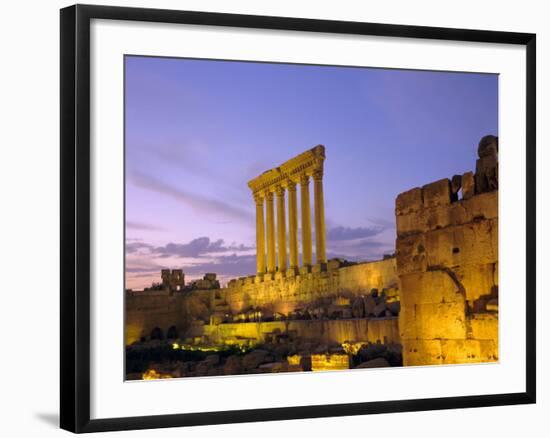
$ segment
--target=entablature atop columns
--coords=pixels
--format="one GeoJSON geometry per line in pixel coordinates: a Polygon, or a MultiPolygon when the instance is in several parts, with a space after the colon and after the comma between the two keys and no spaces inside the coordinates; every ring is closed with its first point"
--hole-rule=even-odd
{"type": "Polygon", "coordinates": [[[279,188],[286,188],[290,185],[299,183],[302,175],[312,177],[323,173],[323,164],[325,157],[325,148],[322,144],[315,147],[300,154],[285,162],[279,166],[266,171],[257,177],[249,181],[248,185],[254,194],[262,197],[271,192],[275,192],[279,188]]]}

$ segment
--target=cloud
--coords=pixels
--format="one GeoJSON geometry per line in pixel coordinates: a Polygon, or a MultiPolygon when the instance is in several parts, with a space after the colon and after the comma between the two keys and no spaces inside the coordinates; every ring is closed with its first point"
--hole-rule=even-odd
{"type": "Polygon", "coordinates": [[[162,267],[159,267],[155,265],[156,266],[146,267],[147,266],[137,267],[127,266],[125,270],[126,270],[127,273],[158,273],[162,267]]]}
{"type": "Polygon", "coordinates": [[[232,254],[218,257],[211,261],[203,263],[199,263],[184,267],[184,271],[190,275],[201,275],[207,272],[213,272],[221,276],[237,277],[249,275],[253,275],[256,271],[256,255],[242,255],[232,254]]]}
{"type": "Polygon", "coordinates": [[[139,252],[141,249],[145,249],[150,250],[154,248],[153,246],[143,242],[139,241],[131,241],[126,243],[126,252],[127,254],[131,254],[139,252]]]}
{"type": "Polygon", "coordinates": [[[369,220],[370,226],[352,227],[332,225],[327,229],[327,246],[328,258],[341,258],[353,261],[359,261],[380,259],[389,252],[393,252],[394,238],[391,232],[389,232],[393,225],[391,222],[377,218],[373,218],[369,220]]]}
{"type": "Polygon", "coordinates": [[[356,241],[351,242],[348,244],[348,248],[361,251],[367,250],[378,249],[390,246],[392,245],[386,242],[375,241],[367,239],[361,239],[356,241]]]}
{"type": "Polygon", "coordinates": [[[370,237],[380,234],[384,229],[384,228],[380,226],[368,227],[359,227],[355,228],[340,226],[328,228],[327,235],[327,240],[332,241],[341,241],[359,239],[363,238],[370,237]]]}
{"type": "Polygon", "coordinates": [[[126,221],[126,228],[129,229],[139,230],[154,231],[165,231],[165,229],[161,227],[160,227],[150,224],[143,223],[131,221],[126,221]]]}
{"type": "Polygon", "coordinates": [[[220,239],[212,241],[207,237],[200,237],[183,244],[173,243],[169,243],[164,246],[154,248],[152,251],[162,257],[168,257],[172,256],[183,257],[199,257],[206,254],[219,253],[234,251],[245,251],[253,249],[255,247],[249,247],[242,244],[238,245],[225,245],[224,240],[220,239]]]}
{"type": "Polygon", "coordinates": [[[218,216],[222,215],[237,220],[248,222],[254,220],[251,211],[239,207],[220,200],[189,192],[172,186],[151,176],[138,172],[133,172],[129,179],[135,186],[156,192],[170,197],[189,206],[201,214],[205,214],[218,216]]]}
{"type": "Polygon", "coordinates": [[[354,241],[346,241],[341,245],[332,247],[327,254],[328,258],[340,258],[352,261],[374,260],[381,259],[386,254],[393,252],[393,247],[391,243],[366,239],[361,239],[354,241]]]}
{"type": "Polygon", "coordinates": [[[395,229],[396,223],[395,224],[395,219],[393,216],[391,220],[381,217],[370,217],[369,216],[368,221],[373,224],[384,229],[395,229]]]}

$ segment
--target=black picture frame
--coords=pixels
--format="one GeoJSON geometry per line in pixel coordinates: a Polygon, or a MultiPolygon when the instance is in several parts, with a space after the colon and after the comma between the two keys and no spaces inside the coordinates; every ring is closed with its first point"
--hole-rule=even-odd
{"type": "Polygon", "coordinates": [[[536,403],[536,317],[535,313],[536,275],[535,187],[536,131],[536,34],[523,33],[336,21],[283,17],[276,17],[103,6],[75,5],[60,10],[60,76],[61,108],[60,112],[61,148],[61,275],[60,427],[76,433],[278,420],[476,407],[536,403]],[[90,23],[91,19],[100,19],[221,26],[396,37],[513,44],[526,46],[526,133],[527,174],[526,321],[526,391],[515,393],[326,405],[195,413],[118,418],[90,419],[90,123],[90,23]]]}

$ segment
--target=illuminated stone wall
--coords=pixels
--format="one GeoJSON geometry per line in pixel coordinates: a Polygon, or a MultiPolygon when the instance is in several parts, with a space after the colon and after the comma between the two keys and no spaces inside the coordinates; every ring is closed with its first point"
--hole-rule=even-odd
{"type": "Polygon", "coordinates": [[[486,191],[475,190],[474,175],[470,172],[460,177],[453,177],[452,181],[445,179],[400,194],[396,200],[397,239],[396,244],[397,272],[399,276],[401,308],[399,318],[399,327],[403,350],[404,365],[422,365],[496,361],[498,357],[498,190],[486,191]]]}
{"type": "Polygon", "coordinates": [[[341,266],[334,260],[329,261],[326,272],[312,272],[300,275],[283,277],[277,274],[271,279],[267,274],[262,277],[252,276],[230,281],[227,288],[220,291],[218,300],[222,305],[226,304],[232,313],[237,313],[245,311],[250,308],[269,308],[272,312],[287,315],[297,309],[305,307],[325,298],[341,296],[349,298],[355,296],[367,294],[374,288],[379,290],[396,288],[398,283],[395,258],[389,258],[385,260],[364,263],[348,266],[341,266]]]}
{"type": "Polygon", "coordinates": [[[384,344],[400,342],[397,317],[390,317],[386,318],[370,318],[342,320],[273,321],[269,322],[230,323],[204,326],[204,334],[208,336],[213,343],[239,343],[239,340],[247,341],[252,344],[267,342],[273,333],[291,333],[294,337],[304,340],[313,340],[328,343],[335,343],[342,344],[348,341],[352,342],[375,343],[379,342],[384,344]]]}
{"type": "MultiPolygon", "coordinates": [[[[231,281],[227,288],[179,292],[157,291],[126,292],[126,343],[130,344],[143,338],[149,339],[154,328],[160,328],[166,337],[169,327],[175,327],[180,337],[196,337],[218,333],[227,336],[259,337],[255,323],[220,324],[221,318],[227,315],[243,315],[259,310],[264,315],[279,316],[292,320],[293,313],[302,309],[321,307],[326,310],[343,308],[350,312],[354,297],[366,296],[373,289],[386,293],[389,301],[398,301],[396,265],[395,257],[383,260],[346,266],[335,260],[328,261],[326,271],[315,270],[311,272],[293,276],[267,275],[260,277],[253,276],[231,281]]],[[[353,341],[390,338],[395,341],[397,332],[392,332],[396,319],[388,318],[382,322],[347,320],[328,321],[328,325],[319,321],[290,321],[304,336],[333,339],[337,342],[348,340],[353,341]],[[384,333],[380,338],[376,333],[384,333]],[[377,328],[381,325],[389,328],[377,328]]],[[[285,321],[273,321],[273,324],[280,324],[284,327],[285,321]]]]}
{"type": "Polygon", "coordinates": [[[125,337],[127,346],[142,339],[150,339],[154,329],[160,329],[165,339],[170,328],[174,327],[178,336],[184,336],[193,326],[193,321],[200,319],[208,320],[210,313],[210,305],[211,297],[208,290],[203,294],[184,295],[183,293],[172,293],[163,290],[159,291],[126,292],[125,300],[125,337]]]}

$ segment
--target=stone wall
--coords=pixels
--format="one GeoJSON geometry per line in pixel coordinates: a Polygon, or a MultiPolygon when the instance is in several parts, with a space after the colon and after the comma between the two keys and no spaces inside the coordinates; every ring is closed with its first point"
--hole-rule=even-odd
{"type": "Polygon", "coordinates": [[[396,200],[396,213],[397,231],[396,252],[397,272],[399,277],[401,308],[399,316],[399,327],[403,350],[404,365],[422,365],[498,361],[498,190],[476,194],[473,174],[469,172],[461,177],[441,180],[400,194],[396,200]],[[459,199],[459,188],[462,188],[462,199],[459,199]]]}
{"type": "Polygon", "coordinates": [[[267,274],[261,279],[257,275],[230,281],[227,288],[222,290],[218,301],[227,305],[231,312],[236,313],[243,312],[250,308],[270,308],[272,312],[287,315],[297,309],[312,305],[317,301],[326,298],[341,296],[347,298],[367,294],[373,289],[396,289],[398,282],[395,258],[346,266],[341,266],[335,259],[328,262],[326,271],[315,271],[299,275],[288,275],[284,277],[277,274],[272,278],[267,274]]]}
{"type": "MultiPolygon", "coordinates": [[[[336,260],[329,261],[325,271],[316,270],[293,276],[283,276],[275,274],[272,278],[267,274],[262,278],[255,276],[232,280],[226,288],[178,292],[158,291],[126,292],[126,345],[150,337],[154,328],[161,328],[165,337],[170,327],[175,327],[179,337],[197,337],[206,334],[235,331],[246,332],[255,330],[256,323],[220,324],[226,315],[244,315],[248,312],[261,312],[264,317],[282,317],[286,320],[295,317],[295,313],[306,308],[311,310],[317,306],[325,310],[344,309],[346,318],[351,318],[353,298],[366,296],[374,289],[385,293],[388,301],[395,303],[398,299],[396,264],[395,257],[379,261],[348,265],[336,260]],[[236,325],[243,326],[237,330],[236,325]]],[[[336,333],[333,338],[354,341],[367,340],[366,322],[359,323],[343,319],[334,321],[329,325],[312,320],[290,322],[304,333],[308,324],[313,327],[307,335],[322,337],[324,333],[336,333]],[[364,331],[360,327],[356,324],[365,324],[364,331]]],[[[370,333],[376,333],[379,329],[373,328],[380,323],[370,322],[370,333]]],[[[284,325],[286,321],[272,321],[284,325]]],[[[394,334],[387,335],[394,341],[394,334]]]]}
{"type": "Polygon", "coordinates": [[[342,344],[346,342],[380,343],[384,344],[393,343],[400,343],[397,317],[389,317],[385,318],[367,318],[343,320],[274,321],[268,322],[230,323],[204,326],[204,334],[208,336],[213,343],[240,343],[245,340],[250,344],[268,342],[274,333],[289,333],[296,338],[304,340],[313,340],[328,343],[335,343],[342,344]]]}
{"type": "Polygon", "coordinates": [[[211,300],[210,291],[200,294],[172,293],[168,291],[155,291],[127,292],[125,299],[125,337],[127,345],[145,339],[150,339],[154,329],[161,329],[163,337],[167,336],[171,327],[175,328],[178,336],[184,336],[193,326],[193,322],[199,319],[208,320],[211,310],[211,300]]]}

